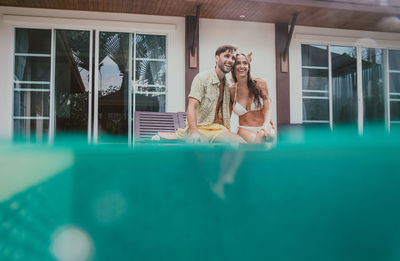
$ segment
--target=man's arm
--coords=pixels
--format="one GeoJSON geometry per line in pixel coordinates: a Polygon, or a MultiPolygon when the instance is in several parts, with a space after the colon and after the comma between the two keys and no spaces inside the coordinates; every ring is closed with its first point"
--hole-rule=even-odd
{"type": "Polygon", "coordinates": [[[197,99],[190,97],[189,97],[188,101],[188,105],[186,113],[188,125],[188,131],[189,133],[187,137],[188,141],[191,141],[195,143],[201,142],[205,142],[201,134],[198,130],[197,125],[197,111],[200,104],[200,103],[197,99]]]}
{"type": "Polygon", "coordinates": [[[191,97],[189,97],[188,101],[188,105],[186,113],[187,113],[188,129],[190,133],[198,132],[197,125],[197,110],[199,106],[200,102],[196,99],[191,97]]]}

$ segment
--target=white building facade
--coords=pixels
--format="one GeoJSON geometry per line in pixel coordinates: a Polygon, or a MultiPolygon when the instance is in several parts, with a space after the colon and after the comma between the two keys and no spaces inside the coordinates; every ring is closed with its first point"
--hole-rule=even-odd
{"type": "MultiPolygon", "coordinates": [[[[0,137],[5,140],[21,136],[32,140],[51,141],[64,132],[86,134],[89,142],[106,143],[109,135],[118,135],[123,143],[132,143],[134,111],[155,111],[176,112],[185,111],[185,17],[175,17],[110,13],[7,7],[0,7],[0,50],[1,54],[0,67],[0,137]]],[[[400,33],[382,33],[297,26],[290,47],[290,122],[296,124],[325,124],[331,128],[337,123],[356,124],[362,133],[364,121],[372,120],[383,121],[388,129],[400,121],[400,33]]],[[[272,119],[276,122],[277,117],[275,39],[275,24],[211,19],[200,19],[199,30],[199,71],[214,67],[214,51],[220,44],[233,43],[239,46],[239,52],[253,52],[252,75],[266,80],[272,101],[271,107],[272,119]]]]}

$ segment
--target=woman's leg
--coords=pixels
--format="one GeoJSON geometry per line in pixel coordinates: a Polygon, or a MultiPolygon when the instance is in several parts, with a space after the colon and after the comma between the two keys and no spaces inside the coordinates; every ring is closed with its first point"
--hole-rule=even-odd
{"type": "Polygon", "coordinates": [[[256,142],[256,133],[253,132],[249,130],[242,128],[239,127],[238,133],[245,141],[249,143],[253,143],[256,142]]]}
{"type": "Polygon", "coordinates": [[[256,126],[254,130],[250,130],[242,127],[239,127],[239,129],[238,134],[242,137],[249,143],[260,143],[265,141],[266,137],[266,132],[264,128],[259,129],[256,133],[256,130],[259,128],[257,127],[256,126]]]}
{"type": "Polygon", "coordinates": [[[227,132],[224,132],[215,137],[215,138],[213,141],[213,143],[246,143],[246,141],[239,135],[233,133],[229,131],[225,131],[227,132]]]}

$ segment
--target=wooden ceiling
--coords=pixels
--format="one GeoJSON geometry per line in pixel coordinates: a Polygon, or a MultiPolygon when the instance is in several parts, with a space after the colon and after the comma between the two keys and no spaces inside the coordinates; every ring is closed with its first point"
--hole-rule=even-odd
{"type": "Polygon", "coordinates": [[[92,11],[172,16],[182,17],[195,15],[197,5],[201,5],[200,12],[200,18],[220,19],[250,21],[270,23],[284,22],[289,24],[294,13],[298,13],[297,25],[350,29],[392,32],[400,32],[400,0],[0,0],[0,6],[30,7],[37,8],[92,11]],[[241,15],[246,16],[241,19],[241,15]]]}

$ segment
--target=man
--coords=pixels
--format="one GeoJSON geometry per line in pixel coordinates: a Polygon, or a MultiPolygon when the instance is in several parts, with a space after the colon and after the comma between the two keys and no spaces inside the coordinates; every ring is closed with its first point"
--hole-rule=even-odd
{"type": "Polygon", "coordinates": [[[229,142],[246,143],[241,137],[229,131],[230,123],[230,102],[229,83],[224,75],[231,71],[234,66],[235,60],[235,53],[238,47],[231,45],[222,45],[216,49],[215,56],[216,66],[211,70],[200,73],[194,78],[189,96],[187,111],[187,124],[186,137],[188,141],[195,142],[229,142]]]}

